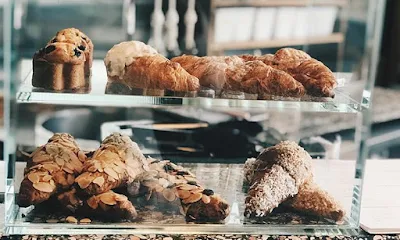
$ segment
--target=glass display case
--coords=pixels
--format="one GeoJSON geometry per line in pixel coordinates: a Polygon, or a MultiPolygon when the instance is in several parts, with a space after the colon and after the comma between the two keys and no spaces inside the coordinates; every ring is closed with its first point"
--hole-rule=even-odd
{"type": "Polygon", "coordinates": [[[6,141],[4,157],[7,172],[5,182],[5,231],[10,234],[83,233],[188,233],[305,234],[354,234],[359,227],[362,186],[367,148],[370,104],[376,73],[385,1],[302,0],[188,1],[55,1],[48,0],[22,1],[14,0],[5,5],[4,23],[5,77],[5,131],[6,141]],[[285,18],[292,13],[296,15],[296,27],[285,18]],[[221,68],[217,74],[197,73],[204,67],[210,72],[221,68]],[[188,67],[185,56],[194,61],[205,61],[188,67]],[[187,54],[210,55],[216,56],[199,58],[187,54]],[[254,78],[253,66],[257,66],[260,74],[254,78]],[[240,30],[252,29],[247,37],[240,30]],[[326,13],[329,19],[323,19],[319,11],[326,13]],[[124,75],[112,75],[116,68],[124,75]],[[316,70],[307,69],[308,64],[316,66],[316,70]],[[235,37],[228,39],[226,35],[234,32],[235,37]],[[308,28],[317,20],[324,22],[308,28]],[[247,20],[248,13],[257,17],[247,20]],[[75,29],[59,30],[71,27],[79,28],[82,32],[75,29]],[[307,13],[318,13],[314,19],[307,13]],[[338,132],[348,130],[344,136],[338,132]],[[78,91],[74,84],[81,84],[78,91]]]}

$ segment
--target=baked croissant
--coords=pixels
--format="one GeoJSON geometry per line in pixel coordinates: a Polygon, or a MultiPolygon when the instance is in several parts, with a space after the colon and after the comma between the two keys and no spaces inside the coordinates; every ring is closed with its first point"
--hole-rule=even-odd
{"type": "Polygon", "coordinates": [[[258,94],[258,99],[267,99],[269,95],[276,95],[290,97],[300,97],[304,95],[305,91],[304,87],[292,77],[288,74],[265,64],[261,61],[255,60],[257,61],[250,61],[243,64],[238,64],[226,70],[227,81],[223,88],[238,91],[242,91],[253,94],[258,94]]]}
{"type": "Polygon", "coordinates": [[[151,47],[141,42],[135,41],[128,42],[123,42],[114,46],[108,52],[104,60],[107,69],[107,73],[110,83],[122,83],[130,88],[153,89],[165,89],[184,92],[189,91],[195,91],[199,89],[199,80],[187,72],[178,64],[169,60],[163,56],[157,53],[157,51],[151,47]]]}
{"type": "Polygon", "coordinates": [[[309,94],[313,96],[322,97],[334,97],[335,93],[334,94],[334,89],[337,85],[335,77],[329,68],[325,66],[322,62],[314,59],[310,59],[302,62],[300,65],[293,69],[291,71],[292,76],[298,81],[303,84],[309,94]]]}
{"type": "Polygon", "coordinates": [[[218,57],[214,56],[200,57],[189,55],[184,55],[171,59],[171,61],[178,63],[188,72],[192,75],[198,78],[201,86],[207,87],[216,90],[221,90],[224,86],[227,79],[225,70],[229,67],[238,64],[243,63],[242,59],[236,56],[222,56],[218,57]]]}

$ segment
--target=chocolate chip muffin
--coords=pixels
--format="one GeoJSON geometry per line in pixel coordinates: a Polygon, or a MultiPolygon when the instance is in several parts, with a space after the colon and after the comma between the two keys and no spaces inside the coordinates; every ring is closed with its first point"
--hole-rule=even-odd
{"type": "Polygon", "coordinates": [[[90,87],[89,81],[85,77],[85,60],[86,60],[84,52],[78,48],[73,44],[60,42],[56,42],[48,45],[35,53],[33,59],[33,72],[32,85],[35,87],[58,91],[65,90],[75,90],[90,87]]]}
{"type": "Polygon", "coordinates": [[[33,59],[33,74],[32,85],[35,87],[58,91],[71,90],[75,91],[80,90],[90,90],[90,85],[91,69],[93,58],[93,42],[84,33],[77,29],[73,28],[67,28],[57,32],[56,36],[51,39],[46,46],[35,53],[33,59]]]}

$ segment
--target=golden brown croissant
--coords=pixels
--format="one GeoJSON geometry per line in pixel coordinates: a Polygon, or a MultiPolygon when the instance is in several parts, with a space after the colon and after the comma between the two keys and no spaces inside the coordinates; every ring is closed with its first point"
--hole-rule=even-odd
{"type": "Polygon", "coordinates": [[[169,60],[163,56],[157,53],[157,51],[142,42],[134,41],[124,42],[116,45],[108,51],[106,58],[104,60],[107,70],[109,82],[114,83],[121,83],[131,88],[152,89],[166,89],[176,91],[195,91],[199,89],[199,80],[187,72],[178,64],[169,60]]]}
{"type": "Polygon", "coordinates": [[[171,59],[171,61],[178,63],[188,72],[192,75],[198,78],[201,86],[207,87],[216,90],[220,90],[223,88],[226,81],[226,75],[225,70],[229,67],[243,62],[243,60],[236,56],[226,56],[216,57],[214,56],[200,57],[189,55],[184,55],[171,59]]]}
{"type": "Polygon", "coordinates": [[[226,70],[227,81],[224,87],[226,89],[238,91],[242,91],[253,94],[258,94],[258,99],[267,99],[269,95],[274,95],[290,97],[300,97],[304,95],[305,91],[303,86],[287,73],[273,68],[257,60],[255,61],[249,61],[243,64],[238,64],[226,70]]]}
{"type": "Polygon", "coordinates": [[[335,77],[329,68],[325,66],[322,62],[314,59],[310,59],[304,61],[297,67],[291,70],[291,73],[296,80],[302,83],[305,88],[306,88],[308,93],[313,96],[322,97],[334,97],[335,93],[334,94],[334,89],[337,85],[335,77]]]}

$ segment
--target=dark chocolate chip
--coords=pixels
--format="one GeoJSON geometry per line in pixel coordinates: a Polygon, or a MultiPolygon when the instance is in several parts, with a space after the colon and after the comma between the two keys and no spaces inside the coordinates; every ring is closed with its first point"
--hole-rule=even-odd
{"type": "Polygon", "coordinates": [[[171,165],[167,164],[165,165],[164,166],[164,170],[167,172],[175,170],[174,169],[171,165]]]}
{"type": "Polygon", "coordinates": [[[47,46],[45,49],[45,53],[47,54],[50,53],[56,49],[57,48],[53,45],[49,45],[51,46],[47,46]]]}
{"type": "Polygon", "coordinates": [[[193,181],[188,181],[187,184],[192,185],[193,185],[197,186],[197,182],[193,181]]]}
{"type": "Polygon", "coordinates": [[[161,161],[159,160],[155,160],[150,163],[150,164],[159,163],[161,161]]]}
{"type": "Polygon", "coordinates": [[[57,39],[55,37],[51,42],[53,43],[57,42],[57,39]]]}
{"type": "Polygon", "coordinates": [[[183,176],[183,175],[187,175],[189,174],[185,171],[179,171],[175,174],[183,176]]]}
{"type": "Polygon", "coordinates": [[[214,191],[210,189],[204,189],[203,191],[203,195],[204,194],[208,196],[214,195],[214,191]]]}
{"type": "Polygon", "coordinates": [[[79,48],[79,49],[83,51],[85,51],[86,47],[82,45],[81,45],[77,47],[79,48]]]}
{"type": "Polygon", "coordinates": [[[83,53],[76,48],[74,50],[75,57],[76,56],[78,57],[83,53]]]}
{"type": "Polygon", "coordinates": [[[82,35],[82,40],[83,38],[86,42],[87,40],[87,38],[83,36],[82,35]]]}

